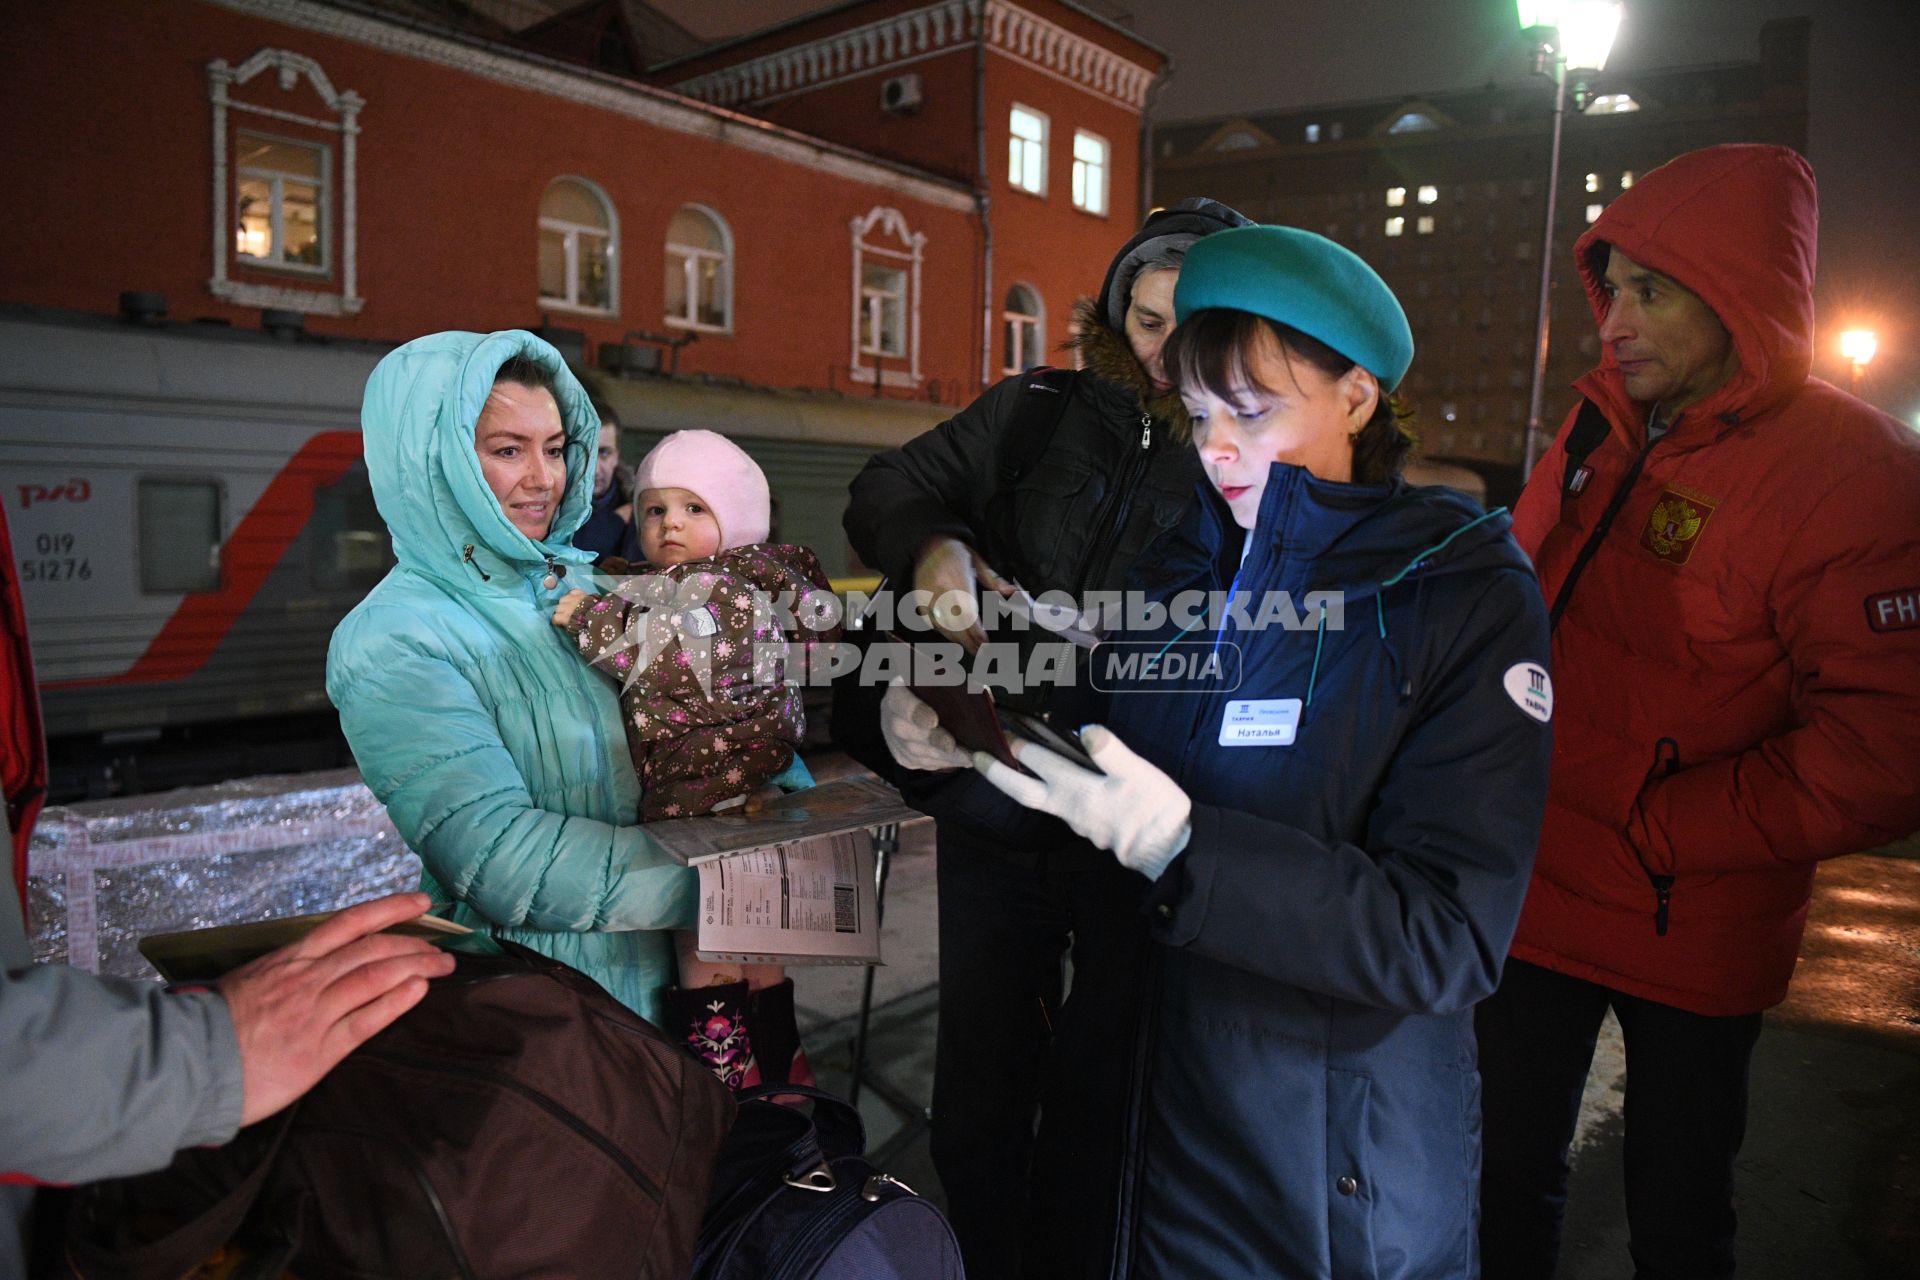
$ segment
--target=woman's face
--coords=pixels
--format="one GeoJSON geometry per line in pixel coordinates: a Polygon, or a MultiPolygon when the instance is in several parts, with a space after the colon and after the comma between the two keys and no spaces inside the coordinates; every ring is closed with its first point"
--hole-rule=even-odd
{"type": "Polygon", "coordinates": [[[1223,399],[1204,387],[1182,387],[1181,396],[1193,423],[1193,440],[1211,483],[1227,502],[1240,528],[1254,529],[1270,465],[1276,461],[1301,466],[1320,479],[1348,484],[1352,478],[1353,438],[1370,418],[1379,394],[1372,376],[1357,366],[1337,378],[1288,353],[1270,332],[1261,328],[1246,361],[1251,384],[1237,389],[1232,399],[1223,399]]]}
{"type": "Polygon", "coordinates": [[[684,488],[669,487],[643,489],[637,503],[640,543],[645,560],[650,564],[663,567],[711,557],[720,551],[721,531],[717,519],[699,496],[684,488]]]}
{"type": "Polygon", "coordinates": [[[567,483],[565,452],[567,438],[556,402],[549,391],[512,382],[495,383],[475,426],[475,446],[488,486],[512,525],[534,542],[546,538],[567,483]]]}
{"type": "Polygon", "coordinates": [[[1156,395],[1169,390],[1171,385],[1160,353],[1174,324],[1174,294],[1179,275],[1178,269],[1160,268],[1136,277],[1132,285],[1128,307],[1124,319],[1125,336],[1134,354],[1147,374],[1156,395]]]}

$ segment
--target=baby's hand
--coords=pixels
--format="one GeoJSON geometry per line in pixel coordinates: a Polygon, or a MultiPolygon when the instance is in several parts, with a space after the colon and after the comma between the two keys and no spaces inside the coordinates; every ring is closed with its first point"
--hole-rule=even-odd
{"type": "Polygon", "coordinates": [[[566,627],[583,602],[590,598],[589,593],[575,588],[567,592],[559,601],[552,617],[553,624],[560,627],[566,627]]]}

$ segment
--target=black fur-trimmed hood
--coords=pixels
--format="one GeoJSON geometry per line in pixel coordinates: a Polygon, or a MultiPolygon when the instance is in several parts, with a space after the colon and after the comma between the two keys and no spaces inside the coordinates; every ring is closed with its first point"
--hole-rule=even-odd
{"type": "Polygon", "coordinates": [[[1074,303],[1070,336],[1064,346],[1075,354],[1076,366],[1130,394],[1153,417],[1168,424],[1174,440],[1184,442],[1189,438],[1191,425],[1181,399],[1174,390],[1155,394],[1148,376],[1124,336],[1106,325],[1094,298],[1083,297],[1074,303]]]}

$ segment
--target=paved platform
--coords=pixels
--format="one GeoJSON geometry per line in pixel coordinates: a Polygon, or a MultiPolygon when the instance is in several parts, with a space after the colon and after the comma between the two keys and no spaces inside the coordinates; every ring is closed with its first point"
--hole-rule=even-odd
{"type": "MultiPolygon", "coordinates": [[[[1756,1052],[1749,1136],[1739,1163],[1741,1275],[1759,1280],[1836,1280],[1920,1276],[1920,840],[1892,850],[1837,860],[1822,866],[1792,996],[1768,1020],[1756,1052]]],[[[870,1052],[872,1066],[913,1107],[895,1108],[869,1088],[860,1100],[874,1149],[890,1147],[890,1169],[921,1192],[941,1198],[922,1127],[908,1128],[931,1098],[933,1037],[937,1015],[937,904],[930,823],[906,826],[888,887],[870,1052]]],[[[1609,1025],[1590,1077],[1579,1136],[1561,1280],[1598,1280],[1629,1275],[1619,1153],[1625,1067],[1617,1031],[1609,1025]]],[[[807,1044],[826,1087],[845,1094],[863,971],[852,969],[795,970],[807,1044]]]]}

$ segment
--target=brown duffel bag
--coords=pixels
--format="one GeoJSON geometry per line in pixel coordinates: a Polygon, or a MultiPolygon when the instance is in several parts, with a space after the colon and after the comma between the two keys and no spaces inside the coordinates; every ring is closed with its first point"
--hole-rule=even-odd
{"type": "Polygon", "coordinates": [[[730,1093],[693,1056],[574,969],[516,946],[506,955],[460,955],[453,975],[434,981],[421,1004],[348,1057],[294,1108],[244,1130],[224,1147],[183,1152],[166,1171],[79,1188],[68,1203],[64,1274],[83,1280],[177,1280],[224,1251],[234,1280],[486,1280],[490,1277],[578,1276],[680,1279],[688,1272],[718,1153],[736,1112],[730,1093]]]}

